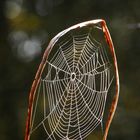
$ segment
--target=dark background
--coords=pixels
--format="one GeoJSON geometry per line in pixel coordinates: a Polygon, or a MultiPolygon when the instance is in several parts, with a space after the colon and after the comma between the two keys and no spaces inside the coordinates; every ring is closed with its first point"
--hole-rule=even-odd
{"type": "Polygon", "coordinates": [[[28,98],[31,85],[45,49],[50,39],[62,30],[80,22],[100,18],[105,19],[112,36],[117,56],[120,76],[120,96],[115,116],[109,132],[108,140],[136,140],[140,139],[140,62],[140,0],[4,0],[0,2],[0,140],[21,140],[24,138],[25,128],[25,122],[27,114],[28,98]]]}

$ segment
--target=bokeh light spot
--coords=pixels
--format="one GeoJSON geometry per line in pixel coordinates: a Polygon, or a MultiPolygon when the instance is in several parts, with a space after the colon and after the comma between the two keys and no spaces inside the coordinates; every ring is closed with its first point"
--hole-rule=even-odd
{"type": "Polygon", "coordinates": [[[17,51],[19,58],[20,58],[24,61],[29,62],[27,61],[31,61],[37,56],[41,53],[41,44],[38,40],[34,39],[29,39],[25,41],[20,44],[17,51]]]}
{"type": "Polygon", "coordinates": [[[5,12],[5,16],[10,19],[14,19],[15,18],[19,15],[22,10],[21,6],[17,3],[13,1],[7,1],[6,3],[5,12]]]}

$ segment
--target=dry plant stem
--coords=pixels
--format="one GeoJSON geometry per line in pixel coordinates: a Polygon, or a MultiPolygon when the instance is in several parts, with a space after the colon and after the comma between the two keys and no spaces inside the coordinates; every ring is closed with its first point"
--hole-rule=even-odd
{"type": "Polygon", "coordinates": [[[106,25],[105,21],[102,21],[102,26],[106,39],[106,40],[109,45],[111,53],[113,58],[115,70],[116,78],[116,92],[113,99],[110,109],[109,116],[108,114],[108,119],[106,123],[106,127],[105,132],[103,139],[104,140],[108,139],[107,138],[108,133],[110,125],[112,120],[117,106],[119,95],[119,77],[118,70],[117,61],[114,49],[114,47],[109,31],[106,25]]]}
{"type": "Polygon", "coordinates": [[[25,139],[26,140],[30,140],[30,136],[31,122],[33,107],[34,100],[36,91],[41,78],[41,75],[46,64],[46,61],[48,57],[49,53],[53,47],[56,42],[57,42],[59,38],[71,30],[78,28],[79,28],[90,25],[95,24],[101,23],[106,40],[108,44],[113,58],[115,70],[116,78],[116,92],[113,100],[111,106],[110,111],[106,125],[105,133],[103,139],[104,140],[106,140],[110,125],[114,115],[114,113],[116,109],[117,104],[119,95],[119,79],[117,63],[116,57],[112,41],[107,27],[105,21],[101,19],[96,19],[98,20],[93,20],[81,23],[73,26],[61,32],[54,37],[50,42],[45,52],[42,60],[39,67],[32,85],[29,96],[29,101],[28,112],[26,124],[25,139]]]}

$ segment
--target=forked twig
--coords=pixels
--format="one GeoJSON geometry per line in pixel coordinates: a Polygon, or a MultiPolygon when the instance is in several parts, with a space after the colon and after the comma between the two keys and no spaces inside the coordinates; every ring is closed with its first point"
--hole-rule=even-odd
{"type": "Polygon", "coordinates": [[[105,38],[106,38],[106,42],[108,43],[111,54],[113,59],[115,72],[116,80],[116,89],[115,94],[113,100],[111,104],[110,110],[106,124],[105,128],[105,132],[104,135],[103,140],[106,140],[107,138],[108,133],[110,125],[114,115],[117,105],[119,94],[119,80],[118,69],[116,57],[112,40],[108,29],[105,21],[101,19],[96,19],[98,20],[93,20],[81,23],[73,26],[61,32],[54,37],[50,42],[43,56],[43,58],[41,62],[37,72],[31,88],[29,98],[28,114],[26,124],[25,140],[30,140],[31,123],[32,119],[33,111],[33,106],[35,98],[35,94],[39,83],[41,79],[41,76],[47,61],[48,56],[51,50],[55,44],[60,38],[61,37],[70,31],[74,29],[76,29],[84,27],[89,25],[93,25],[96,24],[101,23],[101,26],[103,30],[105,38]]]}

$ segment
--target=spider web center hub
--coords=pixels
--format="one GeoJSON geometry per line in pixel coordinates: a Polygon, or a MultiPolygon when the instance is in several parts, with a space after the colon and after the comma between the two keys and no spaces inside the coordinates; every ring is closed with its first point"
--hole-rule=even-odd
{"type": "Polygon", "coordinates": [[[75,81],[76,75],[76,73],[74,72],[72,72],[70,77],[71,81],[75,81]]]}

